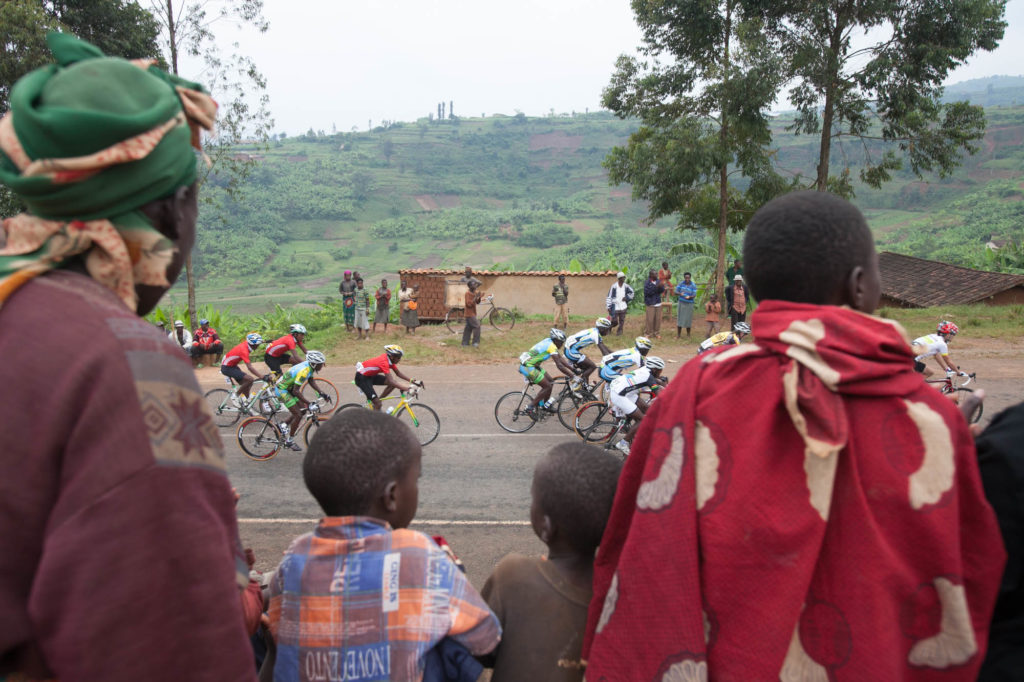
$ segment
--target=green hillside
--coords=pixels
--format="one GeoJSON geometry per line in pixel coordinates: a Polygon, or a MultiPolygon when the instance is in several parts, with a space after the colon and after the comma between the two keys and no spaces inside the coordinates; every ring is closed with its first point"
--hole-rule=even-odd
{"type": "MultiPolygon", "coordinates": [[[[212,177],[207,193],[222,202],[223,211],[204,208],[194,261],[199,278],[198,299],[244,312],[266,309],[270,301],[284,305],[312,304],[334,294],[342,269],[357,269],[370,281],[409,267],[568,268],[572,259],[589,270],[627,266],[635,273],[662,261],[671,245],[683,240],[670,219],[645,226],[646,206],[631,201],[629,187],[609,187],[601,163],[611,146],[623,144],[639,124],[599,112],[533,119],[522,115],[391,124],[369,132],[328,134],[313,131],[272,141],[269,150],[239,150],[256,156],[258,164],[238,204],[215,192],[220,180],[212,177]]],[[[979,151],[950,178],[919,180],[906,171],[878,191],[858,186],[856,202],[867,213],[882,248],[976,266],[986,264],[986,241],[1023,240],[1021,178],[1024,172],[1024,107],[989,107],[989,131],[979,151]]],[[[815,161],[817,138],[788,134],[790,119],[781,115],[774,124],[778,167],[788,173],[811,177],[815,161]]],[[[861,153],[849,143],[833,149],[833,159],[861,153]]],[[[172,292],[172,302],[182,302],[185,293],[180,283],[172,292]]]]}

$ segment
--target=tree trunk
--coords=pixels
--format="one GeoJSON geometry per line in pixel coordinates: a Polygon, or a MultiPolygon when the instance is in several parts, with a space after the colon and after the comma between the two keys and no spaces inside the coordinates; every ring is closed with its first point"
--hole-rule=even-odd
{"type": "Polygon", "coordinates": [[[830,43],[829,78],[825,90],[825,99],[822,116],[822,123],[819,150],[819,160],[815,187],[816,191],[827,191],[828,185],[832,130],[835,108],[836,80],[839,76],[836,62],[842,45],[842,36],[844,28],[844,23],[841,17],[836,15],[836,24],[830,36],[830,43]]]}
{"type": "MultiPolygon", "coordinates": [[[[724,300],[724,280],[728,227],[728,210],[729,204],[728,185],[728,164],[723,162],[720,169],[719,186],[719,215],[717,241],[717,261],[715,273],[716,284],[715,290],[720,300],[724,300]]],[[[726,3],[726,9],[723,60],[723,82],[727,87],[730,67],[731,15],[731,3],[726,3]]],[[[726,109],[723,102],[721,114],[720,141],[723,151],[728,148],[728,139],[729,129],[726,109]]]]}

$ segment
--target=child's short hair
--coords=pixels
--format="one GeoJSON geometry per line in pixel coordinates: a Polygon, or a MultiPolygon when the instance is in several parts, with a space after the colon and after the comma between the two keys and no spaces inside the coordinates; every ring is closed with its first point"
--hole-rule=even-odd
{"type": "Polygon", "coordinates": [[[768,202],[755,213],[747,227],[744,242],[745,280],[753,296],[759,300],[771,299],[814,304],[827,304],[856,266],[866,266],[874,251],[873,237],[861,212],[851,203],[830,193],[814,191],[801,191],[788,194],[768,202]]]}
{"type": "Polygon", "coordinates": [[[369,510],[375,497],[380,495],[388,482],[400,478],[413,463],[421,447],[409,428],[391,416],[375,410],[350,408],[337,413],[318,428],[303,461],[303,476],[306,487],[328,516],[363,515],[369,510]]]}
{"type": "Polygon", "coordinates": [[[534,490],[540,509],[552,522],[570,545],[581,552],[593,552],[599,545],[611,510],[622,465],[618,457],[602,449],[579,442],[567,442],[552,448],[536,465],[533,478],[534,490]]]}

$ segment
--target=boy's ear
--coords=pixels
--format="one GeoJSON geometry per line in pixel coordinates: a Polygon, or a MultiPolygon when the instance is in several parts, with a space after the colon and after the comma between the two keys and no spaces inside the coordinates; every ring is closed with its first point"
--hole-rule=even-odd
{"type": "Polygon", "coordinates": [[[547,545],[550,545],[557,533],[557,529],[548,515],[544,514],[542,518],[538,532],[539,539],[547,545]]]}
{"type": "Polygon", "coordinates": [[[866,278],[867,274],[865,268],[858,265],[851,270],[846,283],[844,295],[845,300],[840,303],[848,305],[853,309],[859,311],[864,311],[867,293],[866,288],[866,278]]]}
{"type": "Polygon", "coordinates": [[[382,495],[382,500],[384,508],[389,512],[393,512],[397,510],[398,504],[398,482],[393,480],[386,485],[382,495]]]}

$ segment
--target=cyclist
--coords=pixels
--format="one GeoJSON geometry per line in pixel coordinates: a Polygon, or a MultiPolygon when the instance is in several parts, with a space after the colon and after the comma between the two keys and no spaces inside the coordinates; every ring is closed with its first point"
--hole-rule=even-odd
{"type": "Polygon", "coordinates": [[[302,417],[302,409],[308,408],[309,403],[301,394],[302,389],[307,382],[319,397],[321,393],[313,375],[325,366],[325,356],[321,351],[311,350],[306,353],[305,360],[291,367],[276,383],[275,390],[278,398],[291,413],[291,417],[287,423],[280,426],[285,438],[285,446],[295,451],[301,451],[300,446],[294,442],[292,435],[298,430],[302,417]]]}
{"type": "Polygon", "coordinates": [[[740,344],[742,338],[751,332],[749,324],[745,322],[738,322],[734,324],[732,331],[721,332],[706,339],[699,345],[697,353],[699,355],[704,353],[716,347],[740,344]]]}
{"type": "Polygon", "coordinates": [[[252,364],[250,358],[250,353],[264,343],[261,335],[257,333],[249,333],[244,341],[237,345],[224,355],[220,368],[221,374],[235,380],[239,385],[237,392],[232,395],[232,401],[236,407],[242,407],[242,403],[238,396],[249,397],[249,392],[255,380],[261,378],[265,380],[269,379],[269,375],[265,376],[260,374],[252,364]],[[238,365],[244,363],[251,376],[244,373],[238,365]]]}
{"type": "Polygon", "coordinates": [[[616,377],[610,384],[609,397],[615,415],[631,418],[633,422],[623,439],[616,443],[616,448],[628,456],[631,443],[649,406],[649,402],[641,399],[638,394],[642,389],[655,387],[662,383],[661,375],[665,366],[664,360],[656,356],[651,356],[646,359],[645,365],[633,371],[616,377]]]}
{"type": "Polygon", "coordinates": [[[397,365],[404,355],[403,349],[398,344],[390,344],[384,347],[384,353],[378,356],[357,363],[354,382],[372,404],[374,410],[381,410],[381,398],[386,397],[396,388],[402,391],[407,391],[413,385],[424,386],[423,382],[408,377],[399,370],[397,365]],[[379,397],[374,390],[374,385],[385,385],[384,389],[379,397]]]}
{"type": "Polygon", "coordinates": [[[582,379],[589,383],[589,377],[597,368],[597,364],[582,352],[584,348],[596,344],[604,357],[612,352],[604,343],[603,338],[612,328],[612,321],[605,317],[601,317],[596,320],[594,327],[582,330],[572,335],[567,338],[562,352],[576,370],[580,371],[582,379]]]}
{"type": "MultiPolygon", "coordinates": [[[[912,342],[912,348],[915,353],[915,370],[928,378],[935,373],[926,366],[924,360],[930,357],[934,356],[940,368],[944,369],[948,377],[957,372],[958,368],[954,366],[949,357],[948,345],[959,330],[957,325],[949,321],[941,321],[937,326],[936,333],[917,338],[912,342]]],[[[960,371],[960,376],[968,376],[965,372],[960,371]]]]}
{"type": "Polygon", "coordinates": [[[269,344],[266,350],[264,359],[265,363],[273,373],[279,376],[283,373],[281,367],[285,364],[295,365],[301,362],[295,350],[296,345],[306,354],[304,343],[307,330],[303,324],[291,324],[289,333],[275,340],[269,344]]]}
{"type": "Polygon", "coordinates": [[[533,421],[537,419],[537,407],[543,403],[544,410],[556,411],[554,401],[550,399],[553,386],[553,382],[541,365],[547,358],[552,358],[561,373],[568,377],[575,377],[574,369],[558,352],[566,342],[566,334],[561,329],[551,328],[548,337],[537,343],[527,351],[519,356],[520,365],[518,371],[528,382],[538,385],[539,391],[526,411],[533,421]]]}
{"type": "Polygon", "coordinates": [[[652,342],[647,336],[640,336],[635,338],[635,344],[633,348],[619,350],[604,356],[599,371],[600,378],[609,383],[617,377],[633,368],[643,367],[645,363],[645,358],[652,347],[652,342]]]}

